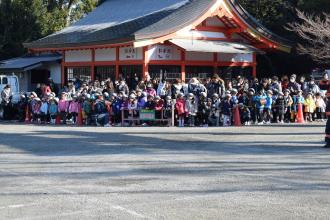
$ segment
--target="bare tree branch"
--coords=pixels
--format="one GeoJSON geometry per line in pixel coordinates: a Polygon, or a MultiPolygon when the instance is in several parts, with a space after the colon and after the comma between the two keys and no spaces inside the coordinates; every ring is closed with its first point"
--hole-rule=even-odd
{"type": "Polygon", "coordinates": [[[298,44],[297,48],[299,53],[302,54],[311,56],[315,61],[322,63],[330,63],[330,14],[323,13],[322,15],[318,16],[308,15],[305,13],[297,10],[297,15],[301,22],[290,23],[286,28],[288,30],[297,33],[306,43],[302,44],[298,44]]]}

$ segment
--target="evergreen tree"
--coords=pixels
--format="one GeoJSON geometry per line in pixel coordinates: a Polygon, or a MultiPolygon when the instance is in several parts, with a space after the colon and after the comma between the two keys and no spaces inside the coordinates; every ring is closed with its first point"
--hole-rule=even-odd
{"type": "Polygon", "coordinates": [[[0,0],[0,60],[18,56],[20,56],[26,52],[23,46],[23,42],[29,42],[53,33],[62,29],[71,23],[79,19],[87,13],[91,12],[96,6],[99,0],[0,0]]]}

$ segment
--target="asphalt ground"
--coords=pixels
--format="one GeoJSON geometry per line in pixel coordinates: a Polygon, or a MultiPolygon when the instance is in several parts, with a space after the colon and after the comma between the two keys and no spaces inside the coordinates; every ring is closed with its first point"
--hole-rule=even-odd
{"type": "Polygon", "coordinates": [[[0,124],[0,219],[188,219],[330,219],[330,150],[322,148],[324,136],[324,124],[296,125],[276,125],[256,127],[198,128],[136,128],[56,127],[47,126],[0,124]]]}

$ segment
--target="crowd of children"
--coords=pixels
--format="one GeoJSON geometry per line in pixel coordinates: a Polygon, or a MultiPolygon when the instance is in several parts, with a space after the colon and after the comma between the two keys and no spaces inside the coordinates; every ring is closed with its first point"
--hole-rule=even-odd
{"type": "MultiPolygon", "coordinates": [[[[128,80],[122,79],[114,82],[109,79],[104,81],[84,82],[77,80],[70,82],[60,91],[53,91],[49,85],[38,86],[38,90],[21,96],[21,100],[15,107],[18,119],[22,121],[28,120],[34,123],[54,124],[58,123],[67,124],[65,123],[76,124],[80,113],[84,124],[88,125],[109,126],[121,125],[122,117],[138,118],[141,109],[155,110],[156,118],[171,118],[173,109],[176,126],[229,126],[233,124],[233,114],[235,107],[239,110],[241,122],[245,125],[295,122],[299,104],[303,107],[305,121],[323,121],[325,117],[325,109],[326,105],[324,93],[312,77],[307,81],[303,76],[298,79],[296,75],[269,78],[249,80],[243,77],[239,76],[234,79],[224,81],[216,74],[209,78],[201,80],[194,78],[190,79],[188,83],[182,82],[178,79],[172,82],[163,77],[159,79],[152,79],[148,76],[142,80],[135,78],[128,80]]],[[[141,120],[127,125],[153,125],[156,123],[145,123],[141,120]]],[[[328,76],[324,75],[324,81],[328,76]]]]}

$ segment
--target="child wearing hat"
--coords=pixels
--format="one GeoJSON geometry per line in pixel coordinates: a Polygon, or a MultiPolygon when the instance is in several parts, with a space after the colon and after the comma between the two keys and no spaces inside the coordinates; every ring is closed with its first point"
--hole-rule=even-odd
{"type": "Polygon", "coordinates": [[[221,109],[223,116],[223,126],[230,126],[231,124],[232,109],[231,96],[230,94],[226,94],[225,98],[222,103],[221,109]]]}
{"type": "Polygon", "coordinates": [[[32,107],[33,121],[38,123],[39,125],[41,121],[40,114],[41,102],[40,97],[39,99],[38,97],[34,99],[35,101],[33,106],[32,107]]]}
{"type": "Polygon", "coordinates": [[[171,118],[172,114],[172,102],[173,104],[171,96],[167,96],[165,99],[164,107],[163,116],[166,120],[167,119],[171,118]]]}
{"type": "Polygon", "coordinates": [[[73,124],[76,124],[77,122],[77,118],[79,111],[79,107],[80,103],[78,102],[78,98],[77,96],[73,96],[73,100],[70,101],[69,105],[69,109],[68,109],[70,116],[71,117],[72,117],[73,124]]]}
{"type": "Polygon", "coordinates": [[[157,115],[155,115],[157,119],[161,119],[163,107],[164,107],[164,100],[159,97],[161,96],[156,96],[155,99],[155,114],[157,115]]]}
{"type": "Polygon", "coordinates": [[[293,97],[293,102],[291,116],[292,121],[295,121],[298,111],[298,105],[302,105],[303,106],[305,101],[304,97],[302,95],[302,90],[298,90],[297,95],[293,97]]]}
{"type": "Polygon", "coordinates": [[[177,98],[175,108],[177,113],[178,125],[180,127],[184,127],[185,110],[185,103],[186,103],[182,93],[179,93],[177,96],[177,98]]]}
{"type": "Polygon", "coordinates": [[[58,108],[55,98],[51,98],[49,102],[49,109],[50,119],[50,123],[54,125],[56,123],[56,119],[58,112],[58,108]]]}
{"type": "MultiPolygon", "coordinates": [[[[128,112],[128,116],[129,118],[133,118],[137,117],[137,105],[136,96],[133,94],[132,93],[129,97],[128,103],[127,106],[128,112]]],[[[135,126],[135,121],[131,121],[130,124],[130,126],[135,126]]]]}
{"type": "Polygon", "coordinates": [[[62,124],[66,124],[67,115],[68,109],[68,102],[66,98],[67,97],[65,92],[62,92],[61,97],[58,103],[58,111],[61,117],[62,124]]]}
{"type": "Polygon", "coordinates": [[[242,103],[239,103],[239,108],[241,123],[248,126],[251,125],[251,114],[249,108],[242,103]]]}
{"type": "Polygon", "coordinates": [[[316,93],[315,98],[316,115],[316,119],[319,121],[324,121],[323,117],[324,111],[325,113],[326,106],[325,102],[320,93],[316,93]]]}
{"type": "Polygon", "coordinates": [[[267,101],[266,98],[268,98],[264,95],[262,89],[261,91],[259,91],[258,95],[257,95],[254,97],[254,101],[256,106],[256,110],[258,117],[258,124],[264,124],[264,111],[265,105],[267,101]]]}
{"type": "Polygon", "coordinates": [[[221,102],[218,94],[214,93],[212,96],[212,102],[210,111],[209,120],[211,126],[217,126],[218,128],[220,121],[220,114],[221,102]]]}
{"type": "Polygon", "coordinates": [[[291,96],[290,95],[290,91],[287,89],[285,89],[284,92],[284,97],[283,95],[285,106],[285,111],[284,118],[284,122],[289,123],[291,120],[291,113],[293,101],[291,96]]]}
{"type": "Polygon", "coordinates": [[[312,95],[312,93],[309,93],[306,98],[304,104],[305,120],[307,121],[308,119],[311,123],[313,120],[313,115],[316,108],[315,101],[312,95]]]}
{"type": "Polygon", "coordinates": [[[193,93],[189,93],[185,105],[185,110],[187,117],[188,115],[189,121],[189,125],[190,127],[194,127],[195,125],[195,118],[197,114],[198,108],[197,101],[194,94],[193,93]]]}
{"type": "Polygon", "coordinates": [[[275,102],[275,110],[276,116],[275,118],[277,123],[284,123],[284,116],[286,112],[287,106],[286,101],[282,92],[280,92],[279,91],[278,96],[275,102]]]}
{"type": "Polygon", "coordinates": [[[91,98],[90,94],[86,94],[85,97],[85,98],[82,104],[83,119],[85,124],[88,125],[89,125],[91,121],[92,109],[92,105],[91,98]]]}
{"type": "Polygon", "coordinates": [[[265,107],[264,111],[266,116],[266,123],[269,124],[272,122],[272,110],[273,100],[272,95],[273,97],[273,92],[272,90],[268,90],[267,93],[265,107]]]}
{"type": "Polygon", "coordinates": [[[40,118],[42,123],[47,123],[48,115],[48,108],[49,108],[47,99],[45,98],[46,97],[42,98],[40,109],[40,118]]]}

